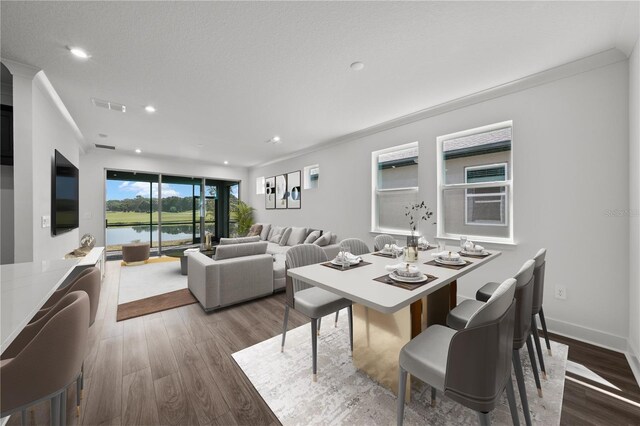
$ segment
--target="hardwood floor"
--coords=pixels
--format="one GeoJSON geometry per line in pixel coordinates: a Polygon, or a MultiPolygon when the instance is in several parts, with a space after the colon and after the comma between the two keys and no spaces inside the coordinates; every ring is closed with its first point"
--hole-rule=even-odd
{"type": "MultiPolygon", "coordinates": [[[[75,386],[68,388],[67,419],[69,425],[274,425],[280,423],[232,358],[230,354],[281,333],[284,305],[284,293],[208,314],[195,304],[116,323],[117,300],[120,266],[117,262],[107,262],[97,319],[90,331],[89,351],[85,363],[85,386],[80,417],[75,414],[75,386]]],[[[565,386],[561,424],[572,425],[640,425],[640,408],[567,379],[565,386]]],[[[640,392],[623,355],[556,335],[551,338],[569,345],[569,359],[584,365],[619,387],[622,391],[614,393],[640,403],[640,392]]],[[[28,412],[26,424],[49,424],[49,403],[41,403],[28,412]]],[[[292,310],[289,317],[289,329],[308,323],[305,317],[292,310]]],[[[11,416],[9,425],[21,425],[21,415],[11,416]]]]}

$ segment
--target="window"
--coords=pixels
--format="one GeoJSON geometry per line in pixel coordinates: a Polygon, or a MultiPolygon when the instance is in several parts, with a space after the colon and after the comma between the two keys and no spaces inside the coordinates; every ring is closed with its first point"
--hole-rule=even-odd
{"type": "Polygon", "coordinates": [[[457,238],[462,235],[479,241],[513,243],[512,180],[512,123],[510,121],[439,137],[437,141],[438,157],[438,237],[457,238]]]}
{"type": "Polygon", "coordinates": [[[415,142],[383,150],[372,152],[372,223],[371,228],[372,232],[386,232],[398,234],[409,234],[409,226],[406,220],[404,207],[409,204],[417,202],[418,192],[418,143],[415,142]]]}

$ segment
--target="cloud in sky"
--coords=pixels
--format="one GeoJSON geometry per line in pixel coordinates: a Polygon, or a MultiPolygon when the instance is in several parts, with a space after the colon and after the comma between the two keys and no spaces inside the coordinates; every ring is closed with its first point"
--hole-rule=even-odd
{"type": "MultiPolygon", "coordinates": [[[[149,197],[150,193],[150,186],[148,182],[138,182],[124,181],[118,186],[118,190],[132,194],[128,196],[138,196],[149,197]]],[[[162,198],[165,198],[175,196],[181,197],[182,195],[177,191],[171,187],[171,184],[162,184],[162,198]]],[[[158,198],[158,186],[157,182],[152,184],[153,197],[158,198]]]]}

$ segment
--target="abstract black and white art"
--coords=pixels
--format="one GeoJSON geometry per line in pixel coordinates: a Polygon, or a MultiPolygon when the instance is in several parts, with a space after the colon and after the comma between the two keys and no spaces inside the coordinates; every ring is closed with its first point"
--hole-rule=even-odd
{"type": "Polygon", "coordinates": [[[275,181],[275,177],[270,177],[265,179],[265,209],[275,209],[276,207],[275,181]]]}
{"type": "Polygon", "coordinates": [[[276,202],[275,209],[287,209],[287,181],[285,175],[279,175],[275,177],[275,196],[276,202]]]}
{"type": "Polygon", "coordinates": [[[296,171],[287,174],[287,205],[289,209],[301,209],[301,171],[296,171]]]}

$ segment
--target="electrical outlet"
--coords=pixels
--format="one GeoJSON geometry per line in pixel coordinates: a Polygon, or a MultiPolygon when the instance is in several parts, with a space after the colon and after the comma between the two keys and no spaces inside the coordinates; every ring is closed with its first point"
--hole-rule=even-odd
{"type": "Polygon", "coordinates": [[[47,228],[51,226],[51,218],[52,217],[44,215],[46,216],[42,216],[41,220],[42,228],[47,228]]]}
{"type": "Polygon", "coordinates": [[[566,291],[566,287],[564,286],[555,286],[555,298],[557,299],[566,300],[567,296],[566,291]]]}

